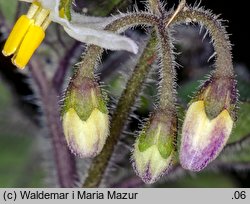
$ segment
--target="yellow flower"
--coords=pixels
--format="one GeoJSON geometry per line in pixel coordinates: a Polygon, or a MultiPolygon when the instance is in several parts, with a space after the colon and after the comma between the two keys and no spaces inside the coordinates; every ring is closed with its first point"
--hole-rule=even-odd
{"type": "Polygon", "coordinates": [[[93,157],[100,153],[104,145],[109,132],[109,118],[107,114],[103,113],[96,108],[92,112],[88,119],[85,121],[81,120],[76,112],[73,108],[70,108],[63,117],[63,127],[67,142],[71,151],[80,157],[93,157]]]}
{"type": "Polygon", "coordinates": [[[45,35],[45,31],[48,26],[51,22],[49,18],[50,11],[46,9],[42,8],[40,4],[36,2],[32,4],[27,14],[20,17],[16,23],[6,42],[2,52],[6,56],[14,55],[12,58],[12,63],[18,67],[18,68],[23,69],[27,64],[34,52],[44,39],[45,35]]]}
{"type": "Polygon", "coordinates": [[[63,26],[64,30],[73,38],[79,41],[100,46],[107,49],[116,50],[126,50],[132,52],[137,53],[138,49],[137,45],[130,39],[126,37],[104,30],[108,24],[117,19],[115,16],[106,18],[92,17],[81,15],[76,13],[70,8],[70,19],[66,13],[64,7],[61,8],[62,1],[58,0],[19,0],[31,3],[30,9],[27,14],[20,17],[16,23],[7,40],[2,52],[5,56],[9,56],[13,55],[12,61],[18,68],[23,69],[27,64],[33,54],[45,37],[45,32],[51,21],[58,23],[63,26]]]}

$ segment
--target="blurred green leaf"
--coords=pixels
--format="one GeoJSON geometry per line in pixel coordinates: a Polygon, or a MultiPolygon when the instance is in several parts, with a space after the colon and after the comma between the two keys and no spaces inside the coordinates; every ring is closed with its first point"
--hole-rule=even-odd
{"type": "Polygon", "coordinates": [[[224,164],[227,163],[232,165],[232,167],[234,163],[242,163],[240,164],[246,163],[250,163],[250,147],[249,145],[245,147],[232,150],[233,151],[228,150],[221,154],[221,156],[219,158],[224,164]]]}
{"type": "Polygon", "coordinates": [[[1,139],[0,146],[0,187],[41,187],[44,175],[40,167],[34,163],[31,152],[31,146],[33,142],[32,138],[28,136],[14,135],[8,134],[10,135],[0,135],[0,141],[1,139]]]}
{"type": "Polygon", "coordinates": [[[243,80],[239,79],[237,83],[238,88],[240,96],[240,100],[242,101],[246,101],[246,100],[250,99],[250,88],[249,90],[250,83],[243,80]]]}
{"type": "Polygon", "coordinates": [[[9,23],[13,23],[15,16],[17,5],[18,1],[16,0],[0,0],[0,13],[1,11],[8,22],[9,23]]]}
{"type": "Polygon", "coordinates": [[[197,80],[198,81],[191,81],[186,83],[182,86],[179,88],[178,93],[178,97],[182,100],[180,101],[186,104],[190,102],[191,98],[192,97],[199,86],[200,84],[201,83],[197,80]]]}
{"type": "Polygon", "coordinates": [[[174,182],[168,182],[165,184],[163,184],[156,187],[171,188],[179,188],[177,187],[186,188],[222,188],[236,187],[237,185],[234,181],[230,176],[225,174],[219,173],[208,172],[204,171],[204,172],[193,174],[192,176],[190,175],[187,176],[174,182]]]}
{"type": "Polygon", "coordinates": [[[13,187],[17,185],[16,182],[22,174],[23,169],[26,164],[31,142],[29,138],[25,137],[9,135],[0,135],[1,140],[0,145],[0,187],[13,187]]]}
{"type": "Polygon", "coordinates": [[[9,104],[11,100],[10,101],[11,96],[8,90],[7,88],[6,90],[6,88],[2,82],[0,82],[0,109],[1,111],[2,107],[4,107],[9,104]]]}
{"type": "MultiPolygon", "coordinates": [[[[180,101],[185,103],[187,103],[186,104],[190,102],[191,98],[198,89],[198,88],[200,85],[199,79],[195,81],[190,81],[182,85],[178,90],[178,97],[182,100],[180,101]]],[[[249,99],[250,99],[250,91],[249,89],[250,83],[247,82],[243,80],[239,79],[238,78],[237,87],[239,91],[240,98],[240,101],[245,101],[249,99]]]]}
{"type": "Polygon", "coordinates": [[[238,119],[231,135],[229,139],[228,144],[236,142],[243,139],[249,134],[250,134],[250,104],[249,102],[245,102],[240,104],[240,108],[238,114],[238,119]]]}
{"type": "Polygon", "coordinates": [[[10,124],[13,119],[18,120],[18,118],[15,114],[15,110],[13,102],[14,99],[9,90],[1,81],[0,83],[0,147],[0,187],[41,187],[43,181],[44,173],[39,166],[35,164],[34,160],[34,155],[32,149],[32,145],[34,141],[33,137],[31,137],[30,132],[26,131],[20,131],[22,128],[22,126],[18,126],[19,121],[15,121],[14,124],[18,125],[13,128],[10,124]]]}
{"type": "Polygon", "coordinates": [[[108,82],[109,86],[107,86],[107,89],[113,96],[118,97],[120,96],[126,84],[126,80],[120,76],[118,75],[114,75],[108,82]]]}
{"type": "Polygon", "coordinates": [[[86,4],[89,5],[88,8],[89,13],[92,15],[100,16],[104,16],[108,15],[111,10],[116,6],[120,4],[123,1],[121,0],[105,0],[107,1],[101,0],[94,0],[96,1],[90,0],[85,0],[86,4]]]}

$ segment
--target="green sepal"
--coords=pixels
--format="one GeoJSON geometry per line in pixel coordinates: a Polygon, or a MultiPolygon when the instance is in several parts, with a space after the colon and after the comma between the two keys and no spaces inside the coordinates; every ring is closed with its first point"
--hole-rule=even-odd
{"type": "Polygon", "coordinates": [[[140,133],[138,147],[140,152],[144,152],[145,151],[153,145],[154,145],[154,136],[151,134],[149,137],[148,132],[147,134],[145,130],[142,130],[141,135],[140,133]]]}
{"type": "Polygon", "coordinates": [[[66,93],[62,110],[62,115],[63,115],[71,108],[73,108],[76,112],[80,118],[81,120],[86,121],[90,116],[93,110],[96,108],[101,112],[108,115],[108,111],[106,101],[103,97],[100,89],[98,84],[94,81],[94,79],[87,78],[83,78],[81,82],[71,81],[71,82],[66,93]]]}
{"type": "Polygon", "coordinates": [[[66,17],[68,21],[71,21],[72,16],[71,15],[71,11],[72,1],[74,0],[62,0],[60,1],[59,10],[60,15],[62,10],[64,11],[64,16],[59,16],[62,17],[66,17]]]}
{"type": "Polygon", "coordinates": [[[156,145],[158,149],[161,156],[165,159],[167,159],[176,148],[175,145],[175,141],[177,132],[176,127],[177,123],[175,117],[171,118],[172,117],[168,118],[171,114],[164,113],[164,111],[162,111],[152,115],[150,120],[146,123],[145,127],[141,132],[139,136],[138,143],[138,148],[140,152],[144,152],[145,151],[149,148],[154,145],[156,145]]]}
{"type": "Polygon", "coordinates": [[[157,146],[159,151],[161,155],[164,159],[167,159],[175,149],[174,141],[174,137],[170,135],[164,136],[162,135],[159,139],[157,146]]]}

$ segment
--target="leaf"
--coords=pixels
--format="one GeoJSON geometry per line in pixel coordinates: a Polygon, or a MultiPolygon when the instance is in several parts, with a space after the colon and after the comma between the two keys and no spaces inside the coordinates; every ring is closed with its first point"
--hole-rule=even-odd
{"type": "Polygon", "coordinates": [[[237,146],[239,147],[236,149],[231,148],[231,149],[232,150],[228,149],[224,152],[222,154],[220,157],[220,160],[224,162],[222,163],[228,163],[233,165],[233,163],[250,163],[250,145],[248,145],[244,147],[237,146]]]}
{"type": "Polygon", "coordinates": [[[234,129],[232,134],[227,145],[222,153],[219,157],[218,160],[222,163],[218,165],[221,165],[236,169],[242,169],[249,168],[250,166],[250,113],[250,103],[248,102],[244,102],[246,103],[242,103],[240,107],[239,116],[238,120],[236,124],[236,128],[234,129]]]}
{"type": "Polygon", "coordinates": [[[4,17],[5,17],[8,23],[12,24],[14,20],[15,15],[18,1],[16,0],[0,0],[0,12],[2,12],[4,17]]]}
{"type": "Polygon", "coordinates": [[[225,150],[221,153],[217,160],[213,161],[214,167],[224,170],[232,170],[241,172],[248,171],[249,171],[250,167],[250,146],[249,141],[250,143],[250,138],[248,138],[244,143],[235,145],[231,146],[226,146],[225,150]],[[247,144],[243,144],[245,143],[249,143],[247,144]]]}
{"type": "Polygon", "coordinates": [[[74,0],[61,0],[60,3],[59,9],[60,13],[61,18],[62,17],[66,16],[69,21],[71,21],[71,13],[72,1],[74,0]]]}
{"type": "Polygon", "coordinates": [[[200,84],[201,83],[197,80],[198,81],[191,81],[187,83],[181,87],[179,88],[178,92],[178,96],[181,100],[182,102],[186,104],[190,102],[191,98],[192,97],[199,86],[200,84]]]}
{"type": "Polygon", "coordinates": [[[7,134],[0,134],[1,141],[0,144],[0,187],[5,188],[12,187],[37,187],[42,186],[42,182],[43,172],[39,169],[37,164],[32,161],[32,154],[30,154],[32,142],[32,137],[28,136],[10,134],[6,135],[7,134]]]}
{"type": "Polygon", "coordinates": [[[0,81],[0,94],[1,92],[0,97],[0,110],[6,106],[11,102],[11,96],[9,91],[7,91],[9,90],[5,88],[3,83],[0,81]]]}
{"type": "Polygon", "coordinates": [[[237,87],[239,91],[240,96],[240,100],[243,101],[249,100],[250,98],[250,91],[249,89],[250,83],[244,80],[239,79],[237,83],[237,87]]]}
{"type": "Polygon", "coordinates": [[[44,173],[39,164],[41,160],[35,160],[38,154],[34,154],[32,147],[34,143],[34,135],[32,135],[33,132],[27,126],[26,118],[21,118],[21,114],[16,112],[16,108],[13,103],[15,99],[11,93],[10,94],[10,89],[5,86],[5,84],[0,81],[0,139],[0,186],[5,188],[10,187],[41,187],[44,175],[44,173]]]}
{"type": "MultiPolygon", "coordinates": [[[[199,79],[195,81],[190,81],[186,83],[182,86],[179,88],[178,92],[178,96],[181,100],[183,102],[187,104],[188,103],[189,103],[192,97],[197,90],[200,85],[199,79]]],[[[239,100],[241,101],[245,101],[249,99],[250,99],[250,93],[249,89],[250,83],[247,82],[243,80],[239,79],[237,79],[237,87],[239,91],[239,100]]]]}
{"type": "Polygon", "coordinates": [[[156,187],[173,188],[200,188],[204,187],[208,188],[235,187],[237,186],[233,179],[229,176],[225,174],[220,173],[216,173],[204,171],[203,172],[191,174],[185,177],[173,182],[167,182],[167,183],[156,186],[156,187]]]}
{"type": "MultiPolygon", "coordinates": [[[[94,0],[85,0],[86,5],[88,5],[88,10],[90,14],[98,16],[106,16],[115,6],[119,5],[122,1],[123,0],[107,0],[109,1],[98,0],[92,1],[94,0]]],[[[126,2],[128,1],[123,1],[126,2]]]]}
{"type": "Polygon", "coordinates": [[[240,107],[238,114],[238,119],[236,123],[232,133],[229,139],[228,144],[237,142],[238,141],[243,140],[249,133],[250,135],[250,102],[243,102],[242,104],[241,102],[239,109],[240,107]]]}

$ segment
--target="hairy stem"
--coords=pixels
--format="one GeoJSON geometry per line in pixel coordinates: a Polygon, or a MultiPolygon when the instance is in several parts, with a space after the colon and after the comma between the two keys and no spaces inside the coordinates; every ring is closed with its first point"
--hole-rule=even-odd
{"type": "MultiPolygon", "coordinates": [[[[132,26],[145,24],[148,25],[155,25],[158,18],[151,14],[145,13],[139,13],[137,14],[128,14],[121,17],[117,19],[109,25],[107,26],[106,30],[121,32],[132,26]]],[[[99,47],[94,45],[90,45],[87,49],[84,55],[82,61],[78,65],[78,67],[73,77],[72,78],[70,84],[74,80],[81,80],[82,76],[93,78],[94,76],[94,71],[98,61],[99,57],[102,53],[103,49],[99,47]]],[[[99,157],[97,157],[97,162],[94,162],[92,166],[89,171],[89,176],[86,182],[91,184],[93,177],[90,175],[95,175],[96,170],[95,165],[103,165],[102,171],[100,171],[100,175],[96,177],[96,181],[95,183],[99,184],[102,175],[108,163],[108,161],[112,154],[115,145],[119,135],[113,133],[114,136],[110,137],[113,142],[111,143],[107,141],[105,148],[109,151],[104,150],[99,157]],[[101,162],[99,162],[98,158],[101,158],[101,162]],[[102,157],[107,159],[102,160],[102,157]]],[[[122,117],[119,123],[123,124],[127,120],[122,117]]],[[[130,109],[133,104],[133,100],[131,105],[129,102],[129,107],[120,107],[130,109]]],[[[135,89],[135,95],[140,90],[135,89]]],[[[137,85],[134,87],[140,87],[141,84],[137,85]]],[[[140,72],[136,74],[136,78],[137,76],[140,72]]],[[[135,96],[133,98],[135,101],[135,96]]],[[[119,106],[118,109],[119,111],[119,106]]]]}
{"type": "Polygon", "coordinates": [[[88,176],[84,183],[83,187],[98,187],[101,181],[113,152],[115,147],[122,132],[130,112],[131,108],[135,102],[136,98],[138,95],[142,87],[142,85],[150,69],[150,65],[154,62],[155,56],[155,51],[156,43],[155,36],[152,36],[140,59],[140,60],[127,83],[126,89],[123,92],[121,96],[116,109],[114,113],[111,121],[110,134],[104,147],[100,155],[95,158],[92,163],[88,173],[88,176]]]}
{"type": "MultiPolygon", "coordinates": [[[[216,66],[215,72],[215,76],[220,77],[230,77],[234,76],[233,65],[232,60],[231,49],[231,45],[229,41],[229,38],[224,27],[222,25],[220,21],[214,16],[209,12],[194,8],[190,7],[185,7],[176,17],[173,21],[172,24],[179,23],[194,22],[198,22],[199,23],[207,29],[210,34],[212,38],[215,51],[216,55],[215,68],[216,66]]],[[[169,19],[166,19],[165,24],[167,24],[168,20],[169,19]]]]}
{"type": "Polygon", "coordinates": [[[161,15],[163,11],[162,8],[162,6],[160,0],[148,0],[149,7],[152,12],[157,15],[161,15]]]}
{"type": "MultiPolygon", "coordinates": [[[[67,52],[59,64],[59,65],[53,78],[53,81],[54,85],[58,91],[61,91],[62,86],[69,66],[70,58],[71,58],[73,54],[81,44],[80,42],[76,41],[72,46],[67,52]]],[[[110,3],[113,4],[111,7],[104,11],[102,11],[104,15],[105,16],[112,12],[113,10],[118,8],[120,9],[126,6],[127,6],[128,2],[127,1],[125,2],[121,0],[119,4],[110,3]]],[[[62,38],[59,27],[57,29],[57,37],[60,44],[64,47],[65,47],[65,43],[62,39],[62,38]]],[[[97,55],[98,57],[98,53],[101,53],[101,51],[98,51],[97,55]]],[[[98,17],[100,14],[97,13],[98,17]]],[[[91,66],[94,67],[95,65],[91,66]]],[[[91,12],[90,12],[90,13],[94,14],[91,12]]]]}
{"type": "Polygon", "coordinates": [[[55,158],[58,177],[58,179],[60,187],[75,187],[75,182],[78,181],[77,175],[76,166],[74,155],[70,152],[67,146],[64,135],[62,129],[62,124],[61,126],[59,107],[58,102],[57,91],[53,88],[51,87],[47,94],[47,97],[42,98],[42,101],[44,105],[44,112],[47,120],[47,124],[50,130],[52,136],[52,140],[54,155],[55,158]]]}
{"type": "Polygon", "coordinates": [[[120,17],[115,20],[109,25],[105,28],[107,30],[120,33],[123,32],[129,28],[140,25],[149,25],[147,26],[157,25],[158,21],[158,17],[152,14],[145,12],[139,12],[141,13],[136,13],[126,14],[120,17]]]}
{"type": "Polygon", "coordinates": [[[87,77],[94,78],[94,71],[96,66],[98,62],[98,60],[101,55],[103,51],[103,48],[100,47],[95,45],[91,45],[87,47],[86,51],[83,55],[81,62],[78,65],[77,63],[78,68],[76,73],[75,73],[74,77],[76,77],[80,79],[83,77],[87,77]]]}
{"type": "MultiPolygon", "coordinates": [[[[159,108],[163,109],[168,109],[175,110],[175,103],[176,99],[175,92],[175,81],[176,75],[174,67],[174,58],[172,48],[173,47],[170,36],[170,32],[169,31],[165,29],[164,19],[165,15],[162,8],[161,3],[159,0],[150,0],[148,1],[150,10],[154,13],[156,13],[159,17],[159,22],[157,26],[155,26],[155,27],[157,34],[158,44],[159,42],[158,49],[158,53],[160,64],[160,68],[161,68],[160,72],[161,76],[160,91],[160,95],[159,108]]],[[[171,17],[170,20],[172,19],[171,17]]]]}
{"type": "Polygon", "coordinates": [[[66,74],[69,66],[70,66],[70,60],[79,47],[80,47],[81,43],[77,41],[75,41],[69,50],[67,50],[64,56],[59,63],[58,67],[55,74],[54,75],[52,82],[54,86],[58,93],[60,93],[65,77],[66,74]]]}
{"type": "Polygon", "coordinates": [[[169,31],[166,31],[164,27],[164,26],[159,25],[157,29],[158,38],[159,42],[159,56],[161,65],[161,69],[160,73],[161,73],[160,94],[160,98],[159,105],[161,109],[168,109],[175,110],[176,95],[175,88],[176,87],[175,82],[176,75],[174,67],[174,58],[172,49],[172,45],[170,37],[169,31]]]}
{"type": "Polygon", "coordinates": [[[52,136],[52,142],[56,166],[58,181],[60,187],[74,187],[74,184],[77,179],[76,167],[75,160],[72,154],[69,152],[62,130],[60,118],[57,92],[51,85],[47,80],[45,75],[38,65],[36,61],[32,60],[30,68],[31,73],[33,77],[32,77],[37,85],[41,96],[42,105],[43,107],[44,113],[49,130],[52,136]]]}
{"type": "MultiPolygon", "coordinates": [[[[114,21],[109,25],[105,28],[107,30],[120,33],[131,27],[138,25],[156,25],[157,20],[158,20],[156,16],[146,13],[138,13],[136,14],[129,14],[122,16],[114,21]]],[[[97,64],[98,60],[101,55],[103,51],[104,50],[100,47],[93,45],[89,45],[82,58],[82,60],[78,65],[76,72],[73,77],[72,79],[73,81],[76,77],[79,79],[83,76],[92,77],[92,79],[94,75],[94,71],[97,64]]]]}

